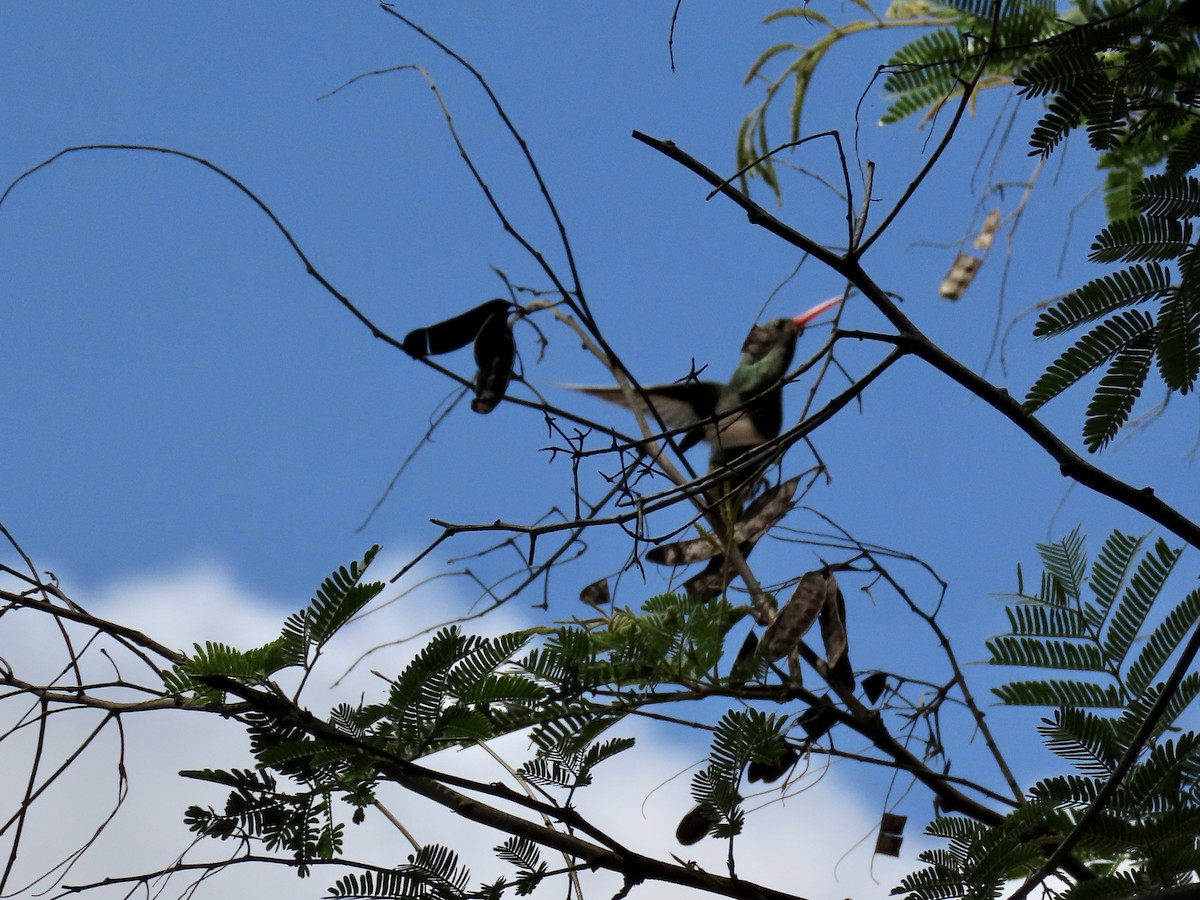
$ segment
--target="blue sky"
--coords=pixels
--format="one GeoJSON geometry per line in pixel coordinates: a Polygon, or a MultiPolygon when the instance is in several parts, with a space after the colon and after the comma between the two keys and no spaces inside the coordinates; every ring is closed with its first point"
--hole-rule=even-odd
{"type": "MultiPolygon", "coordinates": [[[[107,151],[75,154],[28,178],[0,208],[0,266],[7,438],[0,453],[1,520],[42,567],[54,569],[77,600],[135,579],[214,565],[281,615],[305,600],[328,571],[380,542],[393,568],[438,535],[430,516],[457,522],[530,521],[569,498],[570,466],[549,460],[546,427],[537,416],[508,405],[483,418],[460,405],[361,533],[356,533],[451,385],[372,336],[320,288],[260,210],[213,173],[174,157],[107,151]]],[[[564,262],[552,223],[521,160],[478,86],[448,58],[369,2],[275,6],[207,1],[204,5],[6,3],[3,14],[0,179],[7,182],[64,147],[96,143],[154,144],[197,154],[233,174],[273,209],[324,276],[394,338],[504,293],[493,266],[520,284],[546,288],[545,278],[498,223],[456,152],[431,92],[413,71],[367,79],[327,99],[317,99],[362,72],[416,62],[437,82],[464,141],[508,215],[556,267],[564,262]]],[[[645,383],[678,379],[696,362],[724,378],[762,305],[800,259],[682,169],[629,137],[632,128],[672,141],[719,171],[732,172],[735,128],[762,95],[741,81],[752,59],[775,41],[812,42],[821,32],[802,20],[760,25],[773,4],[683,4],[675,36],[676,74],[667,65],[671,3],[613,2],[594,9],[571,4],[406,4],[403,10],[479,67],[531,147],[567,226],[588,297],[608,339],[645,383]]],[[[1015,588],[1015,564],[1034,567],[1033,543],[1083,522],[1097,542],[1109,528],[1148,529],[1137,517],[1065,484],[1050,461],[990,410],[915,361],[905,361],[815,439],[833,477],[806,501],[862,539],[923,557],[950,583],[946,621],[961,637],[964,660],[983,658],[982,638],[1004,628],[996,593],[1015,588]]],[[[981,197],[991,161],[986,142],[1003,105],[1000,96],[984,96],[937,172],[865,261],[875,281],[903,297],[906,313],[971,367],[982,368],[996,337],[1020,311],[1099,273],[1082,260],[1100,219],[1090,152],[1080,141],[1049,163],[1012,239],[1013,266],[1005,270],[1003,237],[961,303],[936,297],[955,248],[997,201],[981,197]]],[[[934,140],[911,121],[879,129],[880,88],[868,82],[892,36],[872,37],[833,57],[812,88],[806,131],[835,128],[877,164],[875,222],[912,177],[934,140]]],[[[1195,514],[1194,470],[1183,461],[1196,435],[1195,406],[1177,401],[1154,428],[1100,463],[1195,514]]],[[[562,404],[631,431],[626,414],[556,387],[605,380],[571,335],[544,320],[552,341],[541,364],[529,329],[517,331],[527,376],[562,404]]],[[[890,597],[869,598],[849,584],[851,642],[858,667],[899,667],[923,649],[893,638],[906,619],[890,597]]],[[[587,556],[551,579],[552,616],[576,615],[579,587],[618,568],[629,546],[617,532],[594,536],[587,556]]],[[[790,176],[782,218],[835,242],[845,231],[839,208],[817,184],[790,176]]],[[[987,376],[1020,394],[1060,348],[1030,341],[1026,319],[1007,345],[1008,373],[992,363],[987,376]]],[[[765,316],[792,315],[841,288],[811,262],[779,292],[765,316]]],[[[463,578],[409,596],[403,603],[459,609],[475,595],[463,578]]],[[[816,565],[816,551],[785,543],[759,561],[781,578],[816,565]]],[[[1045,420],[1074,442],[1086,397],[1078,392],[1047,407],[1045,420]]],[[[1022,134],[1034,118],[1024,112],[995,179],[1029,178],[1022,134]]],[[[423,574],[442,571],[488,542],[466,538],[436,552],[423,574]]],[[[831,144],[824,141],[797,162],[836,176],[831,144]]],[[[842,361],[857,375],[882,354],[869,347],[846,347],[842,361]]],[[[874,311],[851,301],[844,325],[882,328],[874,311]]],[[[904,573],[918,596],[930,601],[937,586],[913,567],[904,573]]],[[[625,603],[665,584],[626,582],[625,603]]],[[[468,376],[474,367],[466,350],[444,361],[468,376]]],[[[997,205],[1013,213],[1021,191],[1010,186],[997,205]]],[[[820,529],[817,517],[799,511],[794,527],[820,529]]],[[[805,389],[792,389],[788,408],[794,415],[805,389]]],[[[518,599],[517,622],[538,617],[518,599]]]]}

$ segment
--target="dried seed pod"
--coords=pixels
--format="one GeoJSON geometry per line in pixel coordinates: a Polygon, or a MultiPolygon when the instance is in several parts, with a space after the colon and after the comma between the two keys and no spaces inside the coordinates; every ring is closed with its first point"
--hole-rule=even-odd
{"type": "Polygon", "coordinates": [[[907,817],[885,812],[882,816],[875,849],[875,854],[898,857],[903,838],[903,832],[907,821],[907,817]]]}
{"type": "Polygon", "coordinates": [[[778,659],[790,653],[798,644],[817,618],[827,601],[831,585],[835,596],[837,588],[830,572],[826,568],[805,573],[801,578],[791,598],[779,612],[764,634],[760,644],[760,652],[771,660],[778,659]]]}
{"type": "Polygon", "coordinates": [[[852,669],[848,656],[848,639],[845,620],[845,601],[833,575],[830,574],[828,583],[831,587],[831,593],[827,591],[826,602],[819,615],[822,638],[825,647],[830,683],[852,692],[855,683],[852,669]]]}
{"type": "Polygon", "coordinates": [[[720,551],[720,543],[713,537],[701,537],[681,541],[663,544],[652,548],[646,552],[645,559],[652,563],[675,567],[710,559],[720,551]]]}
{"type": "Polygon", "coordinates": [[[961,251],[957,256],[950,270],[941,283],[939,290],[940,296],[945,299],[957,301],[961,298],[971,283],[982,264],[983,259],[961,251]]]}
{"type": "Polygon", "coordinates": [[[475,412],[485,414],[491,412],[503,397],[511,379],[516,349],[508,319],[512,304],[504,299],[493,299],[457,316],[428,327],[412,330],[404,339],[402,347],[410,356],[417,358],[448,353],[473,343],[475,360],[478,368],[473,387],[476,396],[471,405],[475,412]]]}
{"type": "MultiPolygon", "coordinates": [[[[786,515],[792,507],[791,501],[799,483],[798,476],[766,491],[749,504],[733,529],[733,542],[740,546],[744,554],[772,527],[786,515]]],[[[692,539],[661,545],[650,549],[645,555],[647,561],[662,565],[679,566],[712,558],[721,551],[721,542],[713,536],[692,539]]]]}
{"type": "Polygon", "coordinates": [[[887,674],[883,672],[875,672],[863,679],[862,684],[863,691],[869,702],[873,704],[877,702],[886,688],[887,674]]]}
{"type": "Polygon", "coordinates": [[[804,731],[809,740],[817,740],[830,730],[837,721],[833,705],[827,702],[822,702],[811,707],[798,717],[796,722],[804,731]]]}
{"type": "Polygon", "coordinates": [[[481,326],[474,344],[474,357],[478,367],[474,388],[476,396],[471,405],[476,413],[485,414],[491,412],[503,398],[511,378],[516,349],[506,310],[493,313],[481,326]]]}
{"type": "Polygon", "coordinates": [[[611,599],[610,589],[607,579],[601,579],[586,586],[580,593],[580,600],[588,605],[596,606],[608,603],[611,599]]]}
{"type": "Polygon", "coordinates": [[[686,846],[696,844],[707,835],[711,826],[717,823],[719,819],[711,810],[703,806],[696,806],[682,818],[676,830],[676,837],[679,843],[686,846]]]}
{"type": "Polygon", "coordinates": [[[466,312],[428,327],[413,330],[403,339],[403,349],[414,358],[445,354],[461,348],[475,341],[487,322],[496,315],[505,315],[511,308],[510,302],[502,299],[493,299],[466,312]]]}
{"type": "Polygon", "coordinates": [[[754,783],[760,781],[766,784],[773,783],[789,771],[800,758],[800,752],[786,743],[779,758],[773,763],[755,762],[750,762],[747,768],[747,778],[749,782],[754,783]]]}
{"type": "Polygon", "coordinates": [[[758,638],[752,628],[746,635],[730,669],[729,679],[731,683],[743,684],[757,670],[758,664],[757,660],[758,638]]]}

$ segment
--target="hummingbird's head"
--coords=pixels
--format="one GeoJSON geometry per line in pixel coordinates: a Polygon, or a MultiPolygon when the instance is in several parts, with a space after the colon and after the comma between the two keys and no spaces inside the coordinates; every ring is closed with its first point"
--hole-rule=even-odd
{"type": "Polygon", "coordinates": [[[793,319],[777,318],[753,327],[742,346],[743,362],[756,362],[763,359],[776,349],[782,350],[786,357],[785,366],[790,361],[800,329],[793,319]]]}
{"type": "Polygon", "coordinates": [[[843,297],[836,297],[824,301],[794,318],[784,318],[774,319],[754,327],[746,339],[742,349],[744,356],[743,361],[753,363],[762,360],[776,350],[784,368],[790,363],[794,350],[796,339],[813,320],[842,301],[843,297]]]}

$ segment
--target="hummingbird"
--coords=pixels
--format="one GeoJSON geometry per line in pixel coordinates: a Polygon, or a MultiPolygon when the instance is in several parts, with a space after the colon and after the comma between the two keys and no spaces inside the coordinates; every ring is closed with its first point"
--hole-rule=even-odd
{"type": "MultiPolygon", "coordinates": [[[[710,467],[714,469],[741,454],[779,436],[783,422],[782,380],[792,362],[798,337],[813,319],[842,301],[842,296],[823,301],[795,318],[778,318],[753,327],[743,344],[741,360],[727,383],[694,379],[671,384],[646,387],[644,392],[658,417],[671,429],[685,429],[678,448],[684,451],[704,441],[711,446],[710,467]]],[[[645,399],[634,391],[627,397],[619,387],[578,386],[574,389],[642,413],[651,412],[645,399]]]]}

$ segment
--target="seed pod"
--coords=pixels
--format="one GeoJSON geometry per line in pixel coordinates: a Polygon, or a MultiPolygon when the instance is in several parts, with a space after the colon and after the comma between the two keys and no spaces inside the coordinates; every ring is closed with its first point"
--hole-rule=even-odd
{"type": "Polygon", "coordinates": [[[804,731],[809,740],[817,740],[829,731],[837,721],[833,705],[824,701],[811,707],[798,717],[796,722],[804,731]]]}
{"type": "Polygon", "coordinates": [[[862,686],[863,690],[869,702],[873,704],[877,702],[886,688],[887,678],[887,674],[883,672],[875,672],[863,679],[862,686]]]}
{"type": "Polygon", "coordinates": [[[707,835],[711,826],[720,820],[711,810],[703,806],[696,806],[682,818],[676,830],[676,837],[679,843],[686,846],[696,844],[707,835]]]}
{"type": "Polygon", "coordinates": [[[474,357],[478,367],[474,388],[476,396],[471,405],[476,413],[485,414],[491,412],[504,396],[511,377],[515,354],[515,344],[507,318],[507,308],[493,313],[483,324],[474,342],[474,357]]]}
{"type": "Polygon", "coordinates": [[[789,745],[784,745],[780,757],[772,763],[756,762],[750,762],[747,768],[747,780],[752,783],[761,781],[765,784],[771,784],[787,773],[800,758],[799,752],[789,745]]]}
{"type": "Polygon", "coordinates": [[[491,412],[504,396],[512,375],[516,349],[508,319],[512,303],[502,299],[493,299],[457,316],[428,327],[412,330],[404,339],[402,347],[411,357],[418,358],[452,352],[473,342],[475,359],[478,369],[473,385],[475,397],[471,404],[474,411],[483,414],[491,412]]]}
{"type": "MultiPolygon", "coordinates": [[[[792,507],[791,501],[798,486],[800,478],[796,477],[764,492],[748,505],[733,530],[733,540],[745,555],[762,536],[788,513],[792,507]]],[[[680,566],[712,558],[722,550],[722,543],[713,536],[692,539],[661,545],[650,549],[644,556],[647,561],[661,565],[680,566]]]]}
{"type": "Polygon", "coordinates": [[[850,692],[854,689],[853,671],[848,656],[848,639],[845,622],[845,600],[831,573],[829,577],[832,593],[827,593],[827,600],[820,613],[820,623],[823,643],[825,647],[830,682],[850,692]]]}
{"type": "Polygon", "coordinates": [[[779,612],[764,634],[760,646],[760,652],[769,659],[776,660],[790,653],[798,644],[817,618],[828,599],[830,590],[836,595],[836,582],[826,568],[805,573],[801,578],[791,598],[779,612]]]}
{"type": "Polygon", "coordinates": [[[487,322],[494,316],[507,313],[511,306],[508,300],[493,299],[457,316],[428,327],[412,330],[404,339],[402,347],[410,356],[417,358],[448,353],[474,342],[487,322]]]}
{"type": "Polygon", "coordinates": [[[903,832],[907,821],[907,817],[885,812],[882,816],[875,850],[875,854],[898,857],[903,839],[903,832]]]}
{"type": "Polygon", "coordinates": [[[605,604],[611,601],[610,587],[607,579],[601,579],[586,586],[580,593],[580,600],[585,603],[594,606],[605,604]]]}

